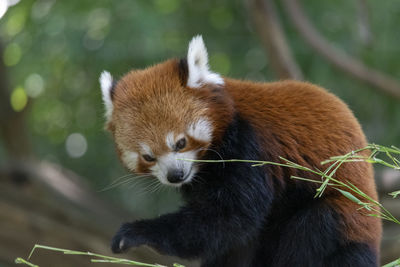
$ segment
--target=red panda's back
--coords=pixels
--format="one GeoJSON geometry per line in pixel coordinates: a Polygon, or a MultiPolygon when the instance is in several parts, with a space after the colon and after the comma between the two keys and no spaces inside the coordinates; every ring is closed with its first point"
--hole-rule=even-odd
{"type": "MultiPolygon", "coordinates": [[[[265,154],[268,160],[280,161],[279,156],[285,157],[307,167],[323,169],[328,166],[321,166],[320,162],[333,156],[342,155],[367,145],[366,139],[358,122],[346,104],[332,94],[317,86],[308,83],[292,81],[286,81],[270,83],[257,83],[226,79],[226,89],[233,99],[237,110],[242,117],[250,122],[255,129],[264,147],[265,154]]],[[[381,234],[381,223],[379,219],[365,216],[356,211],[359,206],[355,203],[350,201],[339,194],[335,194],[327,200],[345,220],[345,233],[351,240],[367,242],[378,248],[381,234]]],[[[367,163],[346,163],[341,166],[336,174],[337,178],[351,182],[364,192],[375,199],[377,198],[372,166],[367,163]]],[[[286,173],[279,168],[275,168],[275,173],[286,173]]]]}
{"type": "Polygon", "coordinates": [[[350,150],[366,146],[366,141],[360,126],[352,113],[344,103],[336,97],[323,89],[308,83],[289,81],[270,83],[256,83],[227,80],[226,89],[231,95],[234,100],[236,108],[243,117],[250,121],[260,135],[271,133],[284,142],[289,148],[297,150],[309,150],[321,157],[328,158],[333,155],[340,155],[346,153],[350,150]]]}

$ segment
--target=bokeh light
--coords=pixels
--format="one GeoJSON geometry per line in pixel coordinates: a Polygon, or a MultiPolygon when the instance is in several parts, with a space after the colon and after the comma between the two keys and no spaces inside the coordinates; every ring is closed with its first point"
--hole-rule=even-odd
{"type": "Polygon", "coordinates": [[[16,35],[22,31],[26,23],[27,15],[26,11],[23,9],[19,9],[14,12],[13,16],[9,17],[9,18],[6,23],[6,31],[7,35],[11,36],[15,36],[16,35]]]}
{"type": "Polygon", "coordinates": [[[23,88],[21,87],[17,87],[11,94],[10,98],[10,102],[13,109],[13,110],[18,112],[23,110],[25,107],[27,103],[28,99],[26,94],[23,88]]]}
{"type": "Polygon", "coordinates": [[[56,1],[54,0],[49,0],[47,1],[35,1],[35,2],[32,7],[31,14],[33,19],[38,20],[40,20],[44,18],[49,14],[51,9],[56,1]]]}
{"type": "Polygon", "coordinates": [[[39,74],[35,73],[33,73],[28,76],[25,81],[25,88],[26,94],[30,97],[34,98],[39,96],[39,95],[43,93],[44,89],[44,83],[43,79],[39,74]]]}
{"type": "Polygon", "coordinates": [[[21,58],[22,54],[21,48],[19,44],[15,43],[10,43],[4,50],[4,64],[7,66],[13,66],[18,64],[21,58]]]}
{"type": "Polygon", "coordinates": [[[69,156],[73,158],[77,158],[81,157],[86,153],[87,149],[87,141],[85,137],[82,134],[78,133],[71,133],[67,138],[65,143],[65,147],[67,152],[69,156]]]}
{"type": "Polygon", "coordinates": [[[262,49],[258,48],[252,48],[246,53],[244,61],[248,69],[254,71],[259,71],[263,69],[267,64],[266,60],[265,53],[262,49]]]}

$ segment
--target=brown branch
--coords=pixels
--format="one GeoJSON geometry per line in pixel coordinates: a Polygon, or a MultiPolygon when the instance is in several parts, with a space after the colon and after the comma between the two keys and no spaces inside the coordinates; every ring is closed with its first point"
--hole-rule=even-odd
{"type": "Polygon", "coordinates": [[[367,67],[360,61],[352,57],[334,46],[321,35],[312,24],[304,13],[302,8],[298,1],[299,0],[282,0],[282,1],[287,12],[295,27],[303,38],[312,48],[329,62],[339,69],[387,94],[400,99],[400,83],[393,78],[377,70],[367,67]]]}
{"type": "Polygon", "coordinates": [[[284,79],[297,79],[299,80],[304,79],[302,73],[294,58],[288,45],[284,33],[280,24],[276,8],[272,0],[248,0],[247,3],[250,16],[253,18],[256,30],[266,50],[272,68],[279,78],[284,79]]]}
{"type": "MultiPolygon", "coordinates": [[[[0,168],[0,177],[7,177],[9,181],[18,186],[32,188],[41,194],[45,195],[49,198],[57,199],[55,206],[70,207],[74,209],[79,209],[85,213],[89,210],[92,215],[104,218],[97,223],[107,225],[111,222],[122,219],[127,212],[125,210],[116,207],[105,201],[96,194],[86,182],[86,180],[70,170],[66,169],[59,165],[45,161],[31,160],[18,160],[8,162],[7,166],[0,168]]],[[[7,183],[7,181],[0,181],[0,186],[7,183]]],[[[55,203],[49,203],[50,206],[55,203]]]]}

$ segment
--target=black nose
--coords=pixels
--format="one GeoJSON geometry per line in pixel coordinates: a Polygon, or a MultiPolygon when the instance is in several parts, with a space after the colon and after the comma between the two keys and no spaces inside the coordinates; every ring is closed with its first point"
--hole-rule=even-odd
{"type": "Polygon", "coordinates": [[[167,180],[171,183],[178,183],[183,181],[184,179],[184,172],[181,170],[170,170],[167,175],[167,180]]]}

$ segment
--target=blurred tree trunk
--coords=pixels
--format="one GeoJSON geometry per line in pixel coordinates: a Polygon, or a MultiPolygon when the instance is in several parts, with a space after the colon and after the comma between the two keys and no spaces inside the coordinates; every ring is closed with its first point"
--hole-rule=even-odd
{"type": "Polygon", "coordinates": [[[293,57],[284,32],[282,29],[276,8],[273,0],[245,0],[248,7],[249,15],[252,19],[256,30],[266,51],[267,56],[273,70],[279,79],[294,79],[301,80],[303,79],[303,75],[297,63],[293,57]]]}
{"type": "Polygon", "coordinates": [[[17,159],[27,158],[31,156],[31,147],[29,138],[27,134],[25,122],[26,108],[24,111],[18,112],[14,111],[10,103],[10,89],[8,76],[6,66],[4,65],[3,54],[3,46],[0,41],[0,134],[6,151],[9,157],[17,159]]]}

